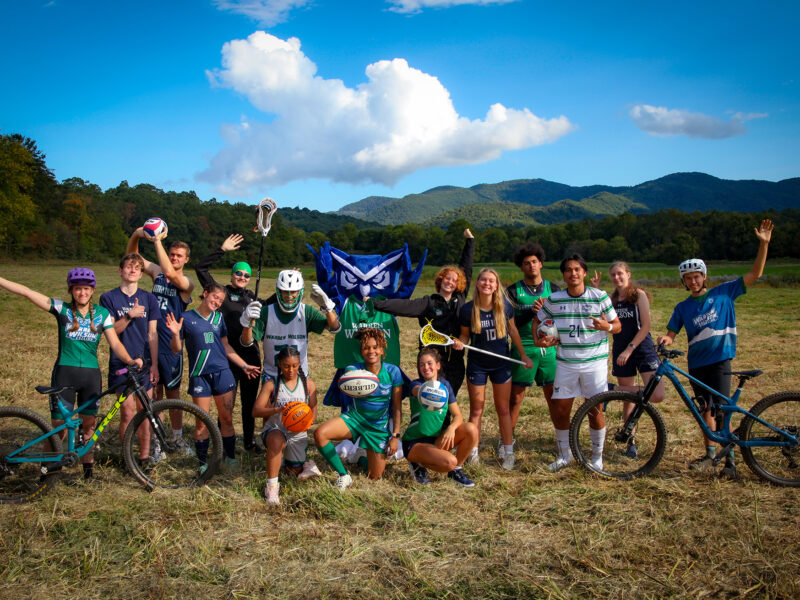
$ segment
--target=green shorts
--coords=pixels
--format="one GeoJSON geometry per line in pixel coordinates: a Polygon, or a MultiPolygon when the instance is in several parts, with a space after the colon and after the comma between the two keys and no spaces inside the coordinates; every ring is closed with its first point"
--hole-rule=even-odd
{"type": "MultiPolygon", "coordinates": [[[[548,385],[552,385],[555,379],[556,365],[556,356],[555,347],[544,349],[544,354],[542,354],[542,349],[532,344],[531,345],[525,344],[524,347],[526,353],[533,363],[533,368],[527,370],[523,365],[513,364],[512,369],[512,385],[527,387],[532,385],[534,381],[540,387],[548,385]]],[[[519,355],[514,347],[511,348],[511,358],[519,359],[519,355]]]]}
{"type": "Polygon", "coordinates": [[[386,450],[386,446],[390,438],[390,433],[386,427],[378,427],[374,424],[366,419],[356,411],[352,410],[351,411],[340,415],[351,433],[352,439],[355,442],[360,436],[360,441],[359,446],[378,453],[385,454],[386,450]]]}

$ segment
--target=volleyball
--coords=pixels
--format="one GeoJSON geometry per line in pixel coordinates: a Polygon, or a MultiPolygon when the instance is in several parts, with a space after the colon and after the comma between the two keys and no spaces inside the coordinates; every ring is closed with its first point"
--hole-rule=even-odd
{"type": "Polygon", "coordinates": [[[166,222],[157,217],[147,219],[142,228],[144,234],[147,239],[152,240],[161,234],[166,233],[168,229],[166,222]]]}

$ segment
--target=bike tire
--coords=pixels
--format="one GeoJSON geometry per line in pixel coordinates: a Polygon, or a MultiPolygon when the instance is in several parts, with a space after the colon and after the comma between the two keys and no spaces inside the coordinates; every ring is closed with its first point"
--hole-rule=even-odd
{"type": "Polygon", "coordinates": [[[622,431],[625,421],[623,411],[625,403],[642,404],[639,395],[630,392],[611,391],[598,394],[586,400],[577,410],[570,423],[570,447],[574,458],[589,471],[602,478],[613,480],[628,480],[646,475],[653,471],[663,457],[666,448],[667,436],[667,427],[660,412],[650,403],[645,404],[633,435],[637,451],[635,457],[628,454],[629,450],[628,438],[617,440],[615,436],[622,431]],[[606,421],[606,435],[602,455],[602,469],[592,465],[592,442],[590,432],[589,413],[599,405],[602,406],[606,421]]]}
{"type": "MultiPolygon", "coordinates": [[[[750,469],[764,480],[779,486],[800,487],[800,443],[790,447],[767,446],[741,447],[743,459],[750,469]]],[[[751,414],[797,437],[800,433],[800,392],[791,391],[777,393],[763,398],[750,409],[751,414]]],[[[743,420],[738,430],[743,440],[750,441],[761,439],[779,441],[781,436],[757,421],[753,417],[748,415],[743,420]]]]}
{"type": "MultiPolygon", "coordinates": [[[[26,408],[13,406],[0,408],[0,503],[25,503],[36,499],[51,489],[56,484],[55,473],[49,472],[43,475],[41,469],[44,463],[39,462],[11,463],[6,462],[6,456],[23,445],[52,430],[50,423],[42,416],[26,408]]],[[[54,435],[27,449],[25,453],[17,456],[50,454],[55,457],[61,455],[62,451],[61,441],[58,435],[54,435]]]]}
{"type": "Polygon", "coordinates": [[[127,469],[140,483],[150,490],[158,487],[172,489],[202,485],[211,478],[218,469],[222,459],[223,450],[221,433],[215,421],[208,412],[191,402],[175,399],[168,399],[152,402],[152,410],[159,423],[159,429],[167,433],[166,439],[161,440],[161,457],[158,461],[148,460],[151,456],[148,448],[140,448],[141,443],[136,433],[140,425],[149,421],[147,411],[143,409],[134,416],[126,430],[123,445],[124,458],[127,469]],[[194,433],[197,422],[203,423],[209,434],[209,446],[205,463],[197,457],[194,442],[194,433]],[[169,411],[180,411],[182,415],[183,431],[182,437],[178,440],[173,439],[169,411]]]}

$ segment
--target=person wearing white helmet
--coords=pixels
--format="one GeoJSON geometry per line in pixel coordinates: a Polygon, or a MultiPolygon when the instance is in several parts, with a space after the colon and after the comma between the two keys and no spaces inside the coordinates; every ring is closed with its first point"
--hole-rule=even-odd
{"type": "MultiPolygon", "coordinates": [[[[737,340],[737,331],[734,301],[763,274],[773,227],[771,220],[765,218],[755,232],[759,246],[753,266],[750,271],[734,281],[724,283],[709,290],[707,286],[707,269],[703,260],[694,258],[683,261],[679,266],[681,281],[691,295],[676,306],[667,326],[667,334],[656,339],[659,344],[670,345],[682,327],[686,328],[688,339],[688,357],[689,374],[713,389],[730,397],[731,373],[731,361],[735,356],[737,340]]],[[[704,408],[703,419],[712,430],[716,429],[713,413],[713,395],[691,381],[695,396],[704,408]]],[[[716,449],[709,439],[704,437],[705,454],[691,463],[689,468],[707,471],[713,467],[716,449]]],[[[732,450],[725,458],[725,465],[719,475],[723,477],[736,478],[737,474],[732,450]]]]}

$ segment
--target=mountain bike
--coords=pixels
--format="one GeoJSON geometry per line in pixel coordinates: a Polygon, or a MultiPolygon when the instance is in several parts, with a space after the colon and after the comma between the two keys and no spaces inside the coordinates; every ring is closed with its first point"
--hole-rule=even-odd
{"type": "Polygon", "coordinates": [[[55,474],[63,468],[75,466],[95,445],[126,399],[133,395],[143,408],[134,415],[126,430],[122,445],[125,464],[130,473],[151,492],[155,487],[176,488],[203,484],[217,471],[222,457],[222,438],[215,420],[203,409],[187,401],[172,399],[154,401],[149,398],[140,380],[143,373],[131,366],[116,373],[126,375],[126,383],[120,394],[120,386],[107,389],[70,412],[64,405],[61,393],[72,388],[37,386],[35,391],[50,396],[54,414],[59,414],[64,423],[54,428],[45,417],[27,408],[16,406],[0,407],[0,503],[20,503],[34,500],[55,485],[55,474]],[[93,436],[83,440],[80,412],[102,397],[114,394],[119,395],[107,414],[100,419],[93,436]],[[193,448],[195,427],[201,423],[209,433],[209,447],[207,456],[198,458],[193,448]],[[170,424],[169,411],[180,411],[183,417],[183,435],[175,438],[170,424]],[[144,423],[149,424],[149,432],[145,429],[137,435],[137,431],[144,423]],[[153,450],[160,446],[158,454],[150,455],[147,445],[153,450]],[[65,431],[65,440],[60,439],[65,431]]]}
{"type": "Polygon", "coordinates": [[[575,459],[590,471],[606,479],[626,480],[648,474],[654,470],[664,456],[667,439],[667,427],[661,414],[650,399],[660,380],[665,377],[669,380],[704,434],[712,441],[722,445],[722,450],[716,454],[713,465],[718,465],[733,448],[738,446],[748,467],[761,478],[776,485],[800,487],[800,391],[780,392],[764,397],[748,411],[737,406],[745,382],[762,374],[760,370],[735,371],[730,374],[738,378],[738,386],[731,397],[709,387],[669,361],[685,354],[677,350],[668,350],[660,344],[657,349],[662,359],[661,364],[640,393],[616,391],[603,392],[586,400],[576,412],[570,424],[570,447],[575,459]],[[592,444],[588,417],[591,411],[604,411],[607,431],[602,456],[602,464],[592,461],[592,444]],[[679,379],[678,374],[713,394],[714,400],[710,406],[715,418],[716,431],[712,431],[701,416],[707,409],[702,400],[689,395],[679,379]],[[742,416],[741,423],[731,432],[731,419],[736,413],[742,416]]]}

